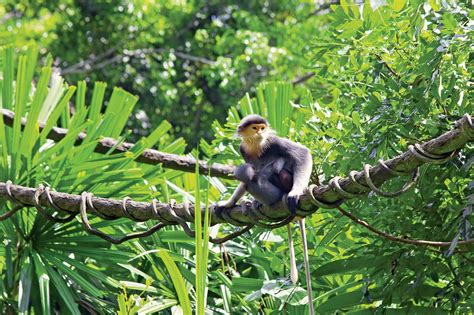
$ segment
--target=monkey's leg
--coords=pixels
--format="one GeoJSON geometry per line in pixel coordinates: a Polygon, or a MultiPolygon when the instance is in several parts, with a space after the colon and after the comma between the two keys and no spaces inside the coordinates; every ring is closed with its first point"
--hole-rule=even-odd
{"type": "Polygon", "coordinates": [[[257,172],[253,180],[249,181],[247,184],[247,190],[254,198],[260,202],[265,205],[270,206],[280,201],[283,195],[283,191],[278,187],[271,182],[270,179],[274,174],[274,171],[272,165],[268,165],[257,172]]]}
{"type": "Polygon", "coordinates": [[[275,171],[275,173],[279,174],[284,167],[285,161],[285,159],[283,158],[279,158],[273,163],[273,167],[275,171]]]}
{"type": "Polygon", "coordinates": [[[314,315],[314,309],[312,292],[311,279],[311,275],[309,261],[308,250],[306,234],[305,225],[305,219],[303,218],[298,221],[299,223],[300,230],[302,239],[303,249],[304,262],[306,278],[307,291],[309,307],[309,313],[310,315],[314,315]]]}
{"type": "Polygon", "coordinates": [[[252,165],[248,163],[244,163],[236,168],[234,171],[234,174],[235,178],[242,182],[247,183],[255,179],[256,173],[255,167],[252,165]]]}
{"type": "Polygon", "coordinates": [[[291,224],[290,222],[287,226],[288,236],[288,242],[290,253],[290,278],[294,286],[295,284],[296,286],[298,279],[298,273],[296,265],[295,255],[293,238],[292,237],[291,224]]]}

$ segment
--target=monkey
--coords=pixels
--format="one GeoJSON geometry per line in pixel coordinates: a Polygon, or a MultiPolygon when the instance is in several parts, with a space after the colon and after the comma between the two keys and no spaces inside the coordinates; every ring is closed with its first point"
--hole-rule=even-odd
{"type": "MultiPolygon", "coordinates": [[[[217,204],[218,207],[229,208],[235,205],[246,192],[250,193],[256,200],[267,206],[271,206],[281,201],[285,194],[288,207],[292,215],[296,215],[296,209],[299,197],[308,185],[310,180],[312,169],[312,157],[309,149],[288,139],[278,137],[270,127],[266,119],[258,115],[252,114],[243,118],[237,128],[237,134],[241,139],[240,152],[246,163],[237,167],[234,172],[234,177],[240,181],[239,185],[228,200],[217,204]]],[[[290,225],[288,225],[288,236],[290,252],[290,276],[292,283],[296,284],[298,278],[294,254],[294,248],[290,225]]],[[[307,244],[303,244],[303,251],[310,308],[310,314],[314,314],[307,248],[307,244]]],[[[302,237],[302,241],[306,242],[305,220],[301,217],[298,221],[302,237]]]]}
{"type": "Polygon", "coordinates": [[[245,176],[250,176],[251,181],[242,181],[232,195],[230,199],[218,205],[228,208],[236,204],[239,199],[250,189],[249,193],[259,195],[264,200],[256,199],[266,205],[270,206],[281,198],[281,192],[286,193],[288,206],[291,214],[295,214],[299,196],[302,194],[310,179],[312,167],[312,158],[309,150],[303,146],[287,139],[276,136],[274,131],[270,128],[267,120],[260,116],[252,114],[243,118],[237,129],[237,134],[242,140],[240,147],[240,151],[246,163],[236,168],[235,174],[237,179],[240,175],[244,179],[250,179],[245,176]],[[277,172],[268,177],[269,183],[260,179],[260,184],[255,184],[255,178],[258,177],[258,173],[270,166],[277,172]],[[275,192],[274,186],[279,187],[280,193],[270,194],[270,191],[275,192]]]}

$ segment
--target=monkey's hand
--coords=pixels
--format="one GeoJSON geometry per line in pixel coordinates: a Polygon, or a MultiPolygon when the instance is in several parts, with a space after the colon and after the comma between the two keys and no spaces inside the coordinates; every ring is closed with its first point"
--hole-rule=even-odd
{"type": "Polygon", "coordinates": [[[232,199],[230,199],[228,200],[220,201],[215,203],[214,206],[216,208],[230,208],[234,206],[235,204],[232,199]]]}
{"type": "Polygon", "coordinates": [[[216,208],[230,208],[234,206],[246,192],[246,186],[244,183],[240,183],[239,185],[230,198],[226,201],[221,201],[216,204],[215,205],[216,208]]]}
{"type": "Polygon", "coordinates": [[[296,209],[299,199],[300,193],[292,190],[288,195],[287,198],[287,204],[291,214],[294,215],[296,214],[296,209]]]}

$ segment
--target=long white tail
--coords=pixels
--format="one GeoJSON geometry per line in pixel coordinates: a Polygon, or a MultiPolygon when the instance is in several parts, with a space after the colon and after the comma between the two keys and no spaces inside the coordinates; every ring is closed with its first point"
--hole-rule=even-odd
{"type": "Polygon", "coordinates": [[[290,255],[290,279],[295,286],[298,280],[298,273],[296,265],[295,254],[291,228],[291,224],[290,222],[287,226],[290,255]]]}
{"type": "Polygon", "coordinates": [[[305,226],[305,219],[303,218],[299,220],[299,225],[302,238],[303,250],[306,279],[307,293],[308,297],[309,309],[309,313],[310,315],[314,315],[314,309],[312,292],[311,277],[310,267],[309,263],[309,259],[307,241],[305,226]]]}

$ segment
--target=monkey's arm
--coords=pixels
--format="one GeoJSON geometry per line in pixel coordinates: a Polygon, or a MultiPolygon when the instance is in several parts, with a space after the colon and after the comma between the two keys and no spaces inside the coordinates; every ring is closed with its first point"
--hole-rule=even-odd
{"type": "Polygon", "coordinates": [[[235,205],[245,193],[246,191],[246,184],[241,182],[232,195],[227,201],[222,201],[218,203],[218,206],[222,207],[229,208],[235,205]]]}
{"type": "Polygon", "coordinates": [[[293,174],[293,185],[291,190],[288,194],[288,206],[291,212],[294,214],[296,210],[296,206],[298,202],[299,196],[303,193],[304,189],[308,186],[310,180],[312,169],[312,158],[309,149],[303,146],[298,144],[292,143],[293,147],[289,152],[292,157],[294,161],[293,174]]]}
{"type": "Polygon", "coordinates": [[[312,158],[309,149],[302,147],[294,153],[298,154],[295,158],[295,163],[293,173],[293,186],[290,195],[301,194],[308,185],[310,180],[312,169],[312,158]]]}
{"type": "Polygon", "coordinates": [[[236,189],[228,201],[220,201],[217,205],[221,207],[229,208],[235,205],[240,199],[248,190],[248,184],[255,179],[256,173],[255,168],[251,163],[245,163],[235,168],[234,173],[234,177],[240,181],[239,185],[236,189]]]}

